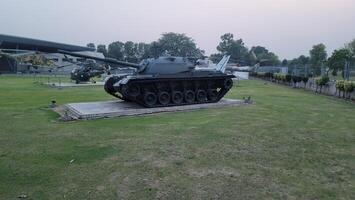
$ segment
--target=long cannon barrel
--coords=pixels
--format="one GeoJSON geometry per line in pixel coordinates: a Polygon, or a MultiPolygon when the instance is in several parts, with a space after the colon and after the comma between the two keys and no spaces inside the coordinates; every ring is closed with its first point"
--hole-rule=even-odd
{"type": "Polygon", "coordinates": [[[140,69],[142,66],[138,64],[134,63],[132,63],[116,60],[118,59],[110,58],[101,58],[93,56],[85,55],[79,53],[71,52],[60,50],[58,50],[58,53],[60,53],[77,57],[85,58],[94,60],[99,61],[110,64],[116,64],[121,66],[132,67],[138,69],[140,69]]]}

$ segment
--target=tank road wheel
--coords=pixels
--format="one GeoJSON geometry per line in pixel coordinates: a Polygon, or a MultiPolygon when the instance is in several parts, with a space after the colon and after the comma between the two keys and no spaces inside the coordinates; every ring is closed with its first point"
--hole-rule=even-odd
{"type": "Polygon", "coordinates": [[[183,102],[184,96],[182,92],[178,91],[173,91],[172,96],[172,102],[177,105],[181,104],[183,102]]]}
{"type": "Polygon", "coordinates": [[[157,95],[154,93],[150,92],[146,92],[144,95],[144,100],[143,98],[145,105],[147,105],[148,107],[152,107],[156,104],[157,100],[157,95]]]}
{"type": "Polygon", "coordinates": [[[188,90],[186,91],[184,97],[185,95],[185,101],[188,103],[193,103],[195,98],[195,94],[192,90],[188,90]]]}
{"type": "Polygon", "coordinates": [[[197,93],[196,98],[198,102],[205,102],[207,98],[207,94],[205,90],[198,90],[197,93]]]}
{"type": "Polygon", "coordinates": [[[208,92],[208,99],[211,101],[216,101],[218,98],[218,93],[216,89],[210,89],[208,92]]]}
{"type": "Polygon", "coordinates": [[[158,96],[158,100],[160,104],[165,106],[169,104],[170,100],[170,94],[167,92],[159,92],[158,96]]]}
{"type": "Polygon", "coordinates": [[[233,84],[233,80],[229,78],[225,80],[224,82],[224,86],[227,90],[228,89],[232,88],[233,84]]]}
{"type": "Polygon", "coordinates": [[[140,93],[140,88],[138,84],[131,84],[133,85],[129,85],[128,88],[128,95],[132,97],[137,97],[140,93]]]}

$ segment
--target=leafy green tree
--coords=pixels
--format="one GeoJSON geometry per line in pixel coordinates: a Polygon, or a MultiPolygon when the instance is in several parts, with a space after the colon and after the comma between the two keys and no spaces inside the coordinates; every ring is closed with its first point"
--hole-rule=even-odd
{"type": "Polygon", "coordinates": [[[349,49],[352,54],[355,55],[355,40],[354,38],[351,42],[346,45],[346,48],[349,49]]]}
{"type": "Polygon", "coordinates": [[[136,47],[137,47],[135,43],[131,41],[127,41],[124,45],[124,56],[126,61],[129,62],[137,62],[138,60],[137,55],[137,51],[138,51],[136,47]]]}
{"type": "Polygon", "coordinates": [[[345,48],[341,48],[343,49],[335,50],[334,51],[330,57],[328,59],[327,63],[329,71],[331,70],[333,75],[336,75],[339,71],[343,71],[346,61],[349,61],[352,57],[353,54],[352,53],[349,49],[345,48]]]}
{"type": "Polygon", "coordinates": [[[173,56],[179,56],[186,57],[184,56],[193,57],[202,57],[204,53],[204,51],[199,49],[193,39],[189,37],[184,34],[170,32],[168,33],[163,33],[161,38],[151,44],[147,54],[150,57],[156,57],[160,56],[166,52],[173,56]]]}
{"type": "Polygon", "coordinates": [[[313,71],[316,75],[320,75],[321,73],[321,68],[322,66],[325,62],[327,58],[326,46],[323,44],[316,44],[318,45],[314,45],[310,51],[310,65],[313,71]]]}
{"type": "Polygon", "coordinates": [[[308,64],[309,64],[310,60],[310,57],[309,57],[302,55],[298,57],[298,64],[304,66],[308,64]]]}
{"type": "Polygon", "coordinates": [[[288,65],[291,66],[301,66],[309,63],[309,57],[307,57],[303,55],[302,55],[297,58],[291,59],[293,60],[288,61],[288,65]]]}
{"type": "Polygon", "coordinates": [[[249,55],[248,49],[247,46],[246,48],[242,39],[238,39],[236,40],[234,39],[234,35],[230,33],[226,33],[220,37],[221,39],[221,41],[217,47],[217,49],[221,55],[230,55],[232,60],[236,62],[239,62],[244,63],[250,60],[249,55]]]}
{"type": "Polygon", "coordinates": [[[281,62],[282,66],[287,66],[288,65],[288,61],[289,60],[286,59],[282,60],[282,64],[281,62]]]}
{"type": "Polygon", "coordinates": [[[288,66],[294,66],[299,64],[299,62],[298,58],[294,58],[294,59],[288,61],[288,66]]]}
{"type": "Polygon", "coordinates": [[[251,57],[254,57],[254,61],[253,63],[253,59],[250,63],[253,65],[260,63],[261,66],[269,65],[273,66],[281,64],[281,62],[276,54],[270,51],[264,47],[260,46],[254,46],[256,47],[252,47],[250,51],[251,54],[255,54],[251,57]]]}
{"type": "Polygon", "coordinates": [[[157,41],[153,41],[149,46],[147,50],[147,52],[146,50],[143,56],[143,58],[156,58],[160,56],[161,56],[164,51],[161,47],[161,46],[157,41]]]}
{"type": "Polygon", "coordinates": [[[136,45],[137,52],[136,50],[136,56],[139,61],[145,58],[146,52],[148,52],[150,47],[150,44],[146,44],[146,43],[141,42],[139,43],[134,44],[136,45]]]}
{"type": "Polygon", "coordinates": [[[93,43],[89,43],[88,42],[87,47],[94,49],[96,49],[95,44],[93,43]]]}
{"type": "Polygon", "coordinates": [[[222,59],[223,55],[220,53],[214,53],[216,54],[211,54],[209,59],[212,61],[212,62],[217,63],[222,59]]]}
{"type": "Polygon", "coordinates": [[[226,33],[220,37],[221,41],[217,47],[219,53],[215,54],[212,54],[210,59],[215,62],[220,59],[224,55],[230,55],[232,61],[238,63],[242,65],[252,65],[259,64],[262,66],[271,65],[275,66],[281,63],[277,55],[264,47],[260,46],[255,46],[250,49],[250,52],[245,45],[242,39],[234,39],[234,35],[230,33],[226,33]]]}
{"type": "Polygon", "coordinates": [[[118,41],[114,42],[110,44],[109,43],[108,50],[108,57],[114,58],[120,60],[124,60],[124,43],[120,42],[121,41],[118,41]]]}
{"type": "Polygon", "coordinates": [[[259,60],[261,61],[261,66],[276,66],[281,64],[281,62],[276,54],[272,52],[268,52],[267,55],[265,55],[264,59],[259,60]]]}
{"type": "Polygon", "coordinates": [[[251,51],[253,51],[257,57],[265,57],[269,52],[265,47],[259,46],[255,46],[251,48],[251,51]]]}
{"type": "Polygon", "coordinates": [[[97,52],[98,52],[102,53],[105,57],[108,56],[108,51],[107,53],[106,45],[100,44],[97,46],[97,52]]]}

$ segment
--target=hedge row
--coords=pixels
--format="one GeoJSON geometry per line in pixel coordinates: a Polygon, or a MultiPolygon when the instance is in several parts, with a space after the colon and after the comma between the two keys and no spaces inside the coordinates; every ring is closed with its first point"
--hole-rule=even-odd
{"type": "MultiPolygon", "coordinates": [[[[254,73],[251,73],[251,77],[252,76],[268,80],[278,82],[289,83],[293,82],[296,86],[296,83],[302,82],[305,84],[308,82],[309,78],[307,77],[298,76],[281,74],[282,73],[260,72],[254,73]]],[[[342,91],[343,96],[341,97],[346,98],[350,98],[351,93],[355,90],[355,82],[351,81],[337,80],[336,83],[336,87],[339,98],[342,91]]],[[[322,92],[322,88],[327,85],[330,79],[326,76],[320,76],[322,77],[317,77],[315,78],[316,92],[322,92]]]]}
{"type": "Polygon", "coordinates": [[[264,79],[275,80],[273,81],[279,82],[290,83],[291,81],[295,83],[303,82],[306,83],[308,82],[308,77],[297,76],[293,75],[287,75],[279,73],[275,73],[267,72],[266,73],[262,72],[258,72],[256,73],[252,73],[251,76],[253,76],[264,79]]]}

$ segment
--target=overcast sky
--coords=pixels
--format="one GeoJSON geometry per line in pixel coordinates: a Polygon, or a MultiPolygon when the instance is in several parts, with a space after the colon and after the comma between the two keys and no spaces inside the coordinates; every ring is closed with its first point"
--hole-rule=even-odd
{"type": "Polygon", "coordinates": [[[135,41],[150,42],[158,39],[163,32],[172,32],[185,33],[194,39],[200,48],[206,50],[206,54],[215,53],[221,35],[227,32],[233,33],[236,38],[242,38],[248,47],[256,45],[264,46],[279,55],[281,59],[286,58],[290,59],[303,54],[308,55],[309,50],[314,44],[323,43],[327,46],[328,54],[355,38],[355,0],[219,0],[71,0],[0,0],[0,33],[81,45],[85,45],[90,42],[108,44],[113,41],[135,41]]]}

